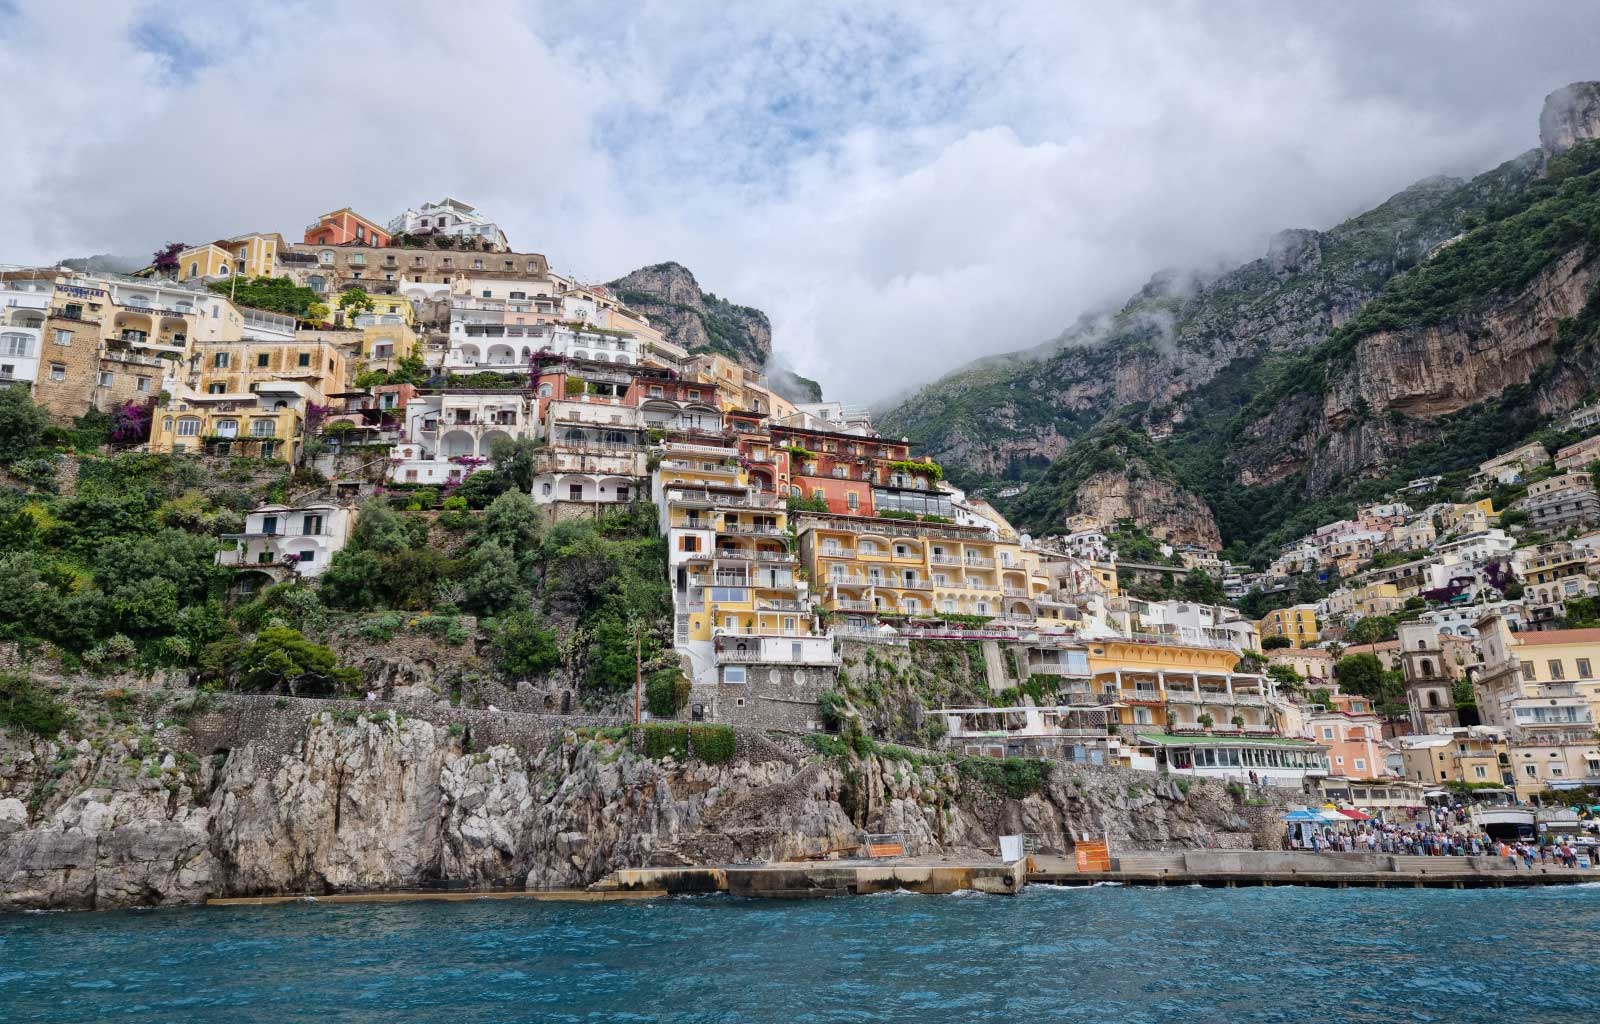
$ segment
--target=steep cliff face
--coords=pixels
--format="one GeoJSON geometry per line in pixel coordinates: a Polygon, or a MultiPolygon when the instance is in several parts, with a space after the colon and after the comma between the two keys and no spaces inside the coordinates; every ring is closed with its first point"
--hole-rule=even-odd
{"type": "Polygon", "coordinates": [[[1097,474],[1079,486],[1074,506],[1078,513],[1093,517],[1107,529],[1122,521],[1130,521],[1158,540],[1178,546],[1192,545],[1214,551],[1222,547],[1220,533],[1211,512],[1203,500],[1169,480],[1139,476],[1125,469],[1097,474]]]}
{"type": "Polygon", "coordinates": [[[620,867],[787,859],[852,848],[863,831],[904,831],[914,853],[992,848],[1000,832],[1037,831],[1062,846],[1077,832],[1107,829],[1123,849],[1197,845],[1225,834],[1247,844],[1248,827],[1220,785],[1199,782],[1185,791],[1152,775],[1059,768],[1028,792],[1009,795],[951,763],[917,763],[877,753],[835,760],[744,735],[735,760],[717,765],[640,756],[627,739],[569,730],[548,744],[467,751],[461,733],[424,720],[376,713],[344,720],[322,713],[288,753],[272,754],[265,739],[204,760],[166,748],[183,737],[172,727],[120,741],[104,733],[74,744],[0,737],[0,910],[178,904],[214,896],[403,887],[446,881],[479,886],[567,887],[591,884],[620,867]]]}
{"type": "Polygon", "coordinates": [[[641,268],[607,285],[625,305],[645,315],[668,339],[692,352],[716,352],[755,369],[764,369],[772,354],[771,324],[763,311],[733,303],[701,290],[691,271],[679,264],[670,262],[641,268]]]}
{"type": "Polygon", "coordinates": [[[1220,533],[1207,503],[1178,482],[1175,468],[1148,435],[1135,427],[1118,425],[1100,429],[1074,446],[1068,454],[1054,463],[1039,482],[1021,496],[1002,505],[1019,525],[1036,533],[1059,532],[1071,515],[1088,515],[1107,529],[1126,521],[1160,541],[1178,545],[1195,545],[1214,551],[1221,547],[1220,533]]]}
{"type": "Polygon", "coordinates": [[[1581,142],[1600,139],[1600,82],[1580,82],[1568,85],[1554,92],[1546,99],[1539,121],[1541,146],[1548,153],[1553,155],[1566,152],[1581,142]]]}

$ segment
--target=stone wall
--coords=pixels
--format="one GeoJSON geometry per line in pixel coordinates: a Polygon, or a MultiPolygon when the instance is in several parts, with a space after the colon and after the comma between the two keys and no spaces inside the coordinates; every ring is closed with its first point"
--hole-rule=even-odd
{"type": "Polygon", "coordinates": [[[291,754],[309,729],[316,714],[331,713],[337,717],[365,714],[384,717],[392,713],[400,719],[421,718],[460,736],[467,750],[483,750],[493,746],[507,746],[529,758],[559,739],[564,730],[583,727],[616,727],[627,723],[618,717],[583,715],[546,715],[424,704],[295,698],[250,694],[214,694],[203,699],[203,709],[189,720],[190,752],[202,756],[250,748],[262,763],[272,763],[291,754]]]}
{"type": "Polygon", "coordinates": [[[821,692],[832,687],[836,680],[835,668],[827,665],[808,665],[754,664],[747,666],[747,684],[718,683],[716,706],[719,720],[732,725],[797,733],[815,732],[820,728],[817,699],[821,692]]]}

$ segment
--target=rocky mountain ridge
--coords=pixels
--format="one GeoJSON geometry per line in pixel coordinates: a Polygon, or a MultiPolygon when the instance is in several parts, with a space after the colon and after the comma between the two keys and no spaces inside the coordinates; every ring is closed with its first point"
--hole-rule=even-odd
{"type": "MultiPolygon", "coordinates": [[[[1159,440],[1171,466],[1163,486],[1197,495],[1216,512],[1225,540],[1253,543],[1283,523],[1299,500],[1349,491],[1357,481],[1387,474],[1398,456],[1434,451],[1511,387],[1533,386],[1541,413],[1569,408],[1593,387],[1586,341],[1561,325],[1581,318],[1594,282],[1593,256],[1600,231],[1590,193],[1599,184],[1600,84],[1578,83],[1550,95],[1540,119],[1541,146],[1470,181],[1429,178],[1331,230],[1280,232],[1262,258],[1212,278],[1163,272],[1113,315],[1086,319],[1039,351],[988,360],[947,377],[880,418],[885,430],[918,440],[963,484],[993,491],[1009,481],[1039,481],[1003,510],[1026,519],[1040,508],[1039,485],[1051,483],[1047,469],[1108,423],[1128,424],[1159,440]]],[[[1056,501],[1049,521],[1029,521],[1034,530],[1056,528],[1076,504],[1056,501]]],[[[1172,528],[1156,510],[1141,526],[1158,535],[1172,528]]],[[[1457,443],[1453,450],[1470,459],[1477,449],[1457,443]]]]}
{"type": "Polygon", "coordinates": [[[692,272],[674,261],[641,268],[607,284],[621,302],[644,315],[672,342],[692,352],[712,352],[724,355],[754,369],[764,369],[772,356],[771,322],[763,311],[735,304],[701,289],[692,272]]]}

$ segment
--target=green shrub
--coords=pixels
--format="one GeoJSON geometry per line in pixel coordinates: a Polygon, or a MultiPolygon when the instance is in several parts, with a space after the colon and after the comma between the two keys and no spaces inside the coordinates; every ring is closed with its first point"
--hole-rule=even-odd
{"type": "Polygon", "coordinates": [[[71,709],[57,699],[53,693],[39,686],[26,676],[13,673],[0,673],[0,725],[49,737],[73,726],[75,719],[71,709]]]}
{"type": "Polygon", "coordinates": [[[657,759],[670,755],[681,760],[688,756],[690,731],[687,726],[679,725],[649,724],[644,727],[644,755],[653,759],[657,759]]]}
{"type": "Polygon", "coordinates": [[[726,725],[696,725],[690,727],[689,733],[690,741],[694,755],[707,764],[718,764],[725,763],[733,758],[736,750],[736,739],[733,729],[726,725]]]}
{"type": "Polygon", "coordinates": [[[830,688],[819,693],[817,700],[820,722],[830,732],[837,732],[846,716],[847,710],[845,697],[837,691],[830,688]]]}
{"type": "Polygon", "coordinates": [[[1044,783],[1048,769],[1048,763],[1041,760],[1028,758],[1007,758],[969,757],[958,762],[958,769],[962,775],[1006,796],[1018,799],[1039,791],[1044,783]]]}
{"type": "Polygon", "coordinates": [[[676,669],[669,668],[653,672],[646,681],[645,692],[647,707],[653,717],[665,719],[672,718],[687,702],[691,686],[690,682],[676,669]]]}

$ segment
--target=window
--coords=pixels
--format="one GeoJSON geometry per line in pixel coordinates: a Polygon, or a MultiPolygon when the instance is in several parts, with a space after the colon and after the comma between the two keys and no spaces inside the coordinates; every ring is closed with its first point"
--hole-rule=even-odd
{"type": "Polygon", "coordinates": [[[1524,765],[1525,774],[1530,777],[1537,778],[1537,766],[1533,764],[1524,765]]]}
{"type": "Polygon", "coordinates": [[[200,431],[200,419],[193,417],[183,417],[178,420],[176,435],[182,437],[189,437],[198,436],[200,431]]]}
{"type": "Polygon", "coordinates": [[[258,353],[256,364],[259,367],[265,368],[269,366],[270,357],[268,353],[258,353]]]}
{"type": "Polygon", "coordinates": [[[72,331],[64,329],[57,329],[54,333],[54,338],[55,344],[65,347],[70,346],[72,339],[72,331]]]}
{"type": "Polygon", "coordinates": [[[276,535],[278,531],[278,517],[274,515],[263,516],[262,531],[265,535],[272,536],[276,535]]]}
{"type": "Polygon", "coordinates": [[[569,500],[579,501],[583,500],[583,488],[581,484],[569,484],[569,500]]]}
{"type": "Polygon", "coordinates": [[[850,510],[855,511],[859,509],[859,495],[854,492],[847,493],[847,505],[850,510]]]}
{"type": "Polygon", "coordinates": [[[214,368],[228,368],[230,365],[230,353],[226,352],[219,352],[214,354],[213,364],[214,368]]]}
{"type": "Polygon", "coordinates": [[[324,250],[319,255],[321,264],[330,265],[334,263],[334,255],[332,251],[324,250]]]}
{"type": "Polygon", "coordinates": [[[323,517],[319,514],[306,514],[303,519],[302,530],[302,535],[317,535],[322,533],[323,517]]]}
{"type": "Polygon", "coordinates": [[[1593,678],[1590,660],[1585,658],[1579,658],[1576,662],[1576,667],[1578,678],[1583,679],[1588,679],[1593,678]]]}
{"type": "Polygon", "coordinates": [[[112,372],[108,371],[101,371],[99,374],[99,385],[102,387],[111,387],[114,383],[114,376],[112,372]]]}
{"type": "Polygon", "coordinates": [[[309,367],[311,364],[311,355],[308,353],[300,353],[298,356],[298,366],[303,367],[309,367]]]}
{"type": "Polygon", "coordinates": [[[741,666],[724,666],[723,671],[723,682],[731,684],[745,684],[747,680],[745,667],[741,666]]]}
{"type": "Polygon", "coordinates": [[[304,564],[308,564],[315,561],[315,550],[306,550],[300,552],[298,558],[299,563],[304,564]]]}
{"type": "Polygon", "coordinates": [[[1530,662],[1526,662],[1521,665],[1523,679],[1526,681],[1536,681],[1536,673],[1535,666],[1530,662]]]}
{"type": "Polygon", "coordinates": [[[1480,779],[1483,779],[1487,777],[1487,770],[1485,766],[1477,765],[1474,769],[1475,776],[1480,779]]]}
{"type": "Polygon", "coordinates": [[[1323,739],[1332,740],[1334,736],[1334,730],[1330,727],[1323,727],[1322,731],[1323,739]]]}
{"type": "Polygon", "coordinates": [[[149,393],[151,384],[151,378],[147,376],[138,376],[136,379],[136,391],[143,393],[149,393]]]}
{"type": "Polygon", "coordinates": [[[208,385],[208,393],[213,394],[222,394],[226,392],[226,384],[219,382],[208,385]]]}
{"type": "Polygon", "coordinates": [[[66,369],[64,365],[52,363],[50,367],[49,376],[52,381],[60,382],[65,380],[66,376],[66,369]]]}
{"type": "Polygon", "coordinates": [[[24,357],[29,355],[31,338],[27,335],[17,333],[0,335],[0,356],[9,356],[24,357]]]}
{"type": "Polygon", "coordinates": [[[1549,659],[1547,665],[1551,680],[1562,680],[1564,677],[1563,662],[1559,659],[1549,659]]]}
{"type": "Polygon", "coordinates": [[[252,437],[263,438],[275,437],[275,421],[271,419],[257,419],[252,421],[251,428],[252,437]]]}
{"type": "Polygon", "coordinates": [[[1365,770],[1365,759],[1354,759],[1354,769],[1357,771],[1361,771],[1365,770]]]}

